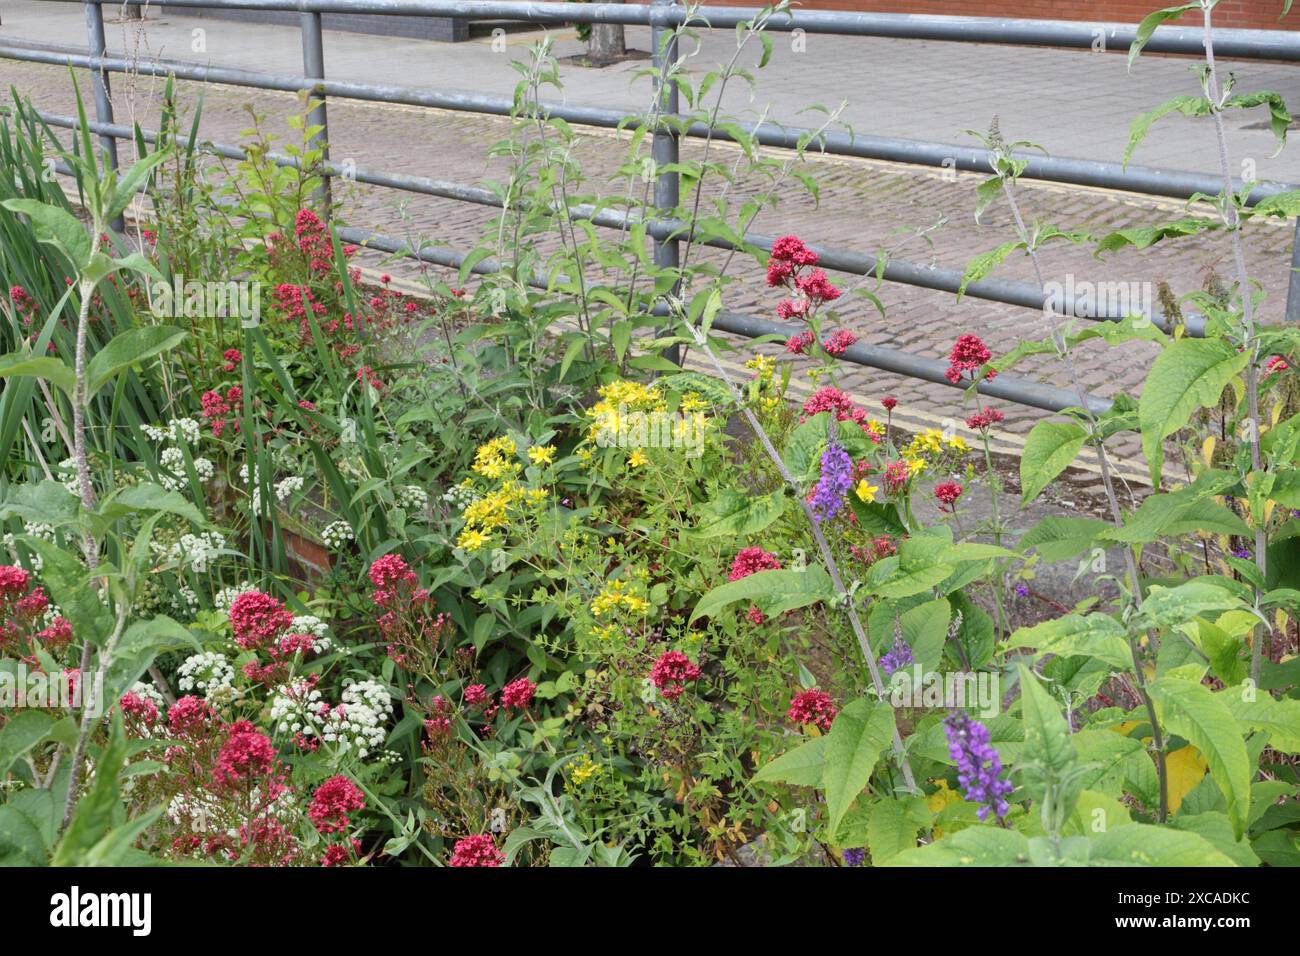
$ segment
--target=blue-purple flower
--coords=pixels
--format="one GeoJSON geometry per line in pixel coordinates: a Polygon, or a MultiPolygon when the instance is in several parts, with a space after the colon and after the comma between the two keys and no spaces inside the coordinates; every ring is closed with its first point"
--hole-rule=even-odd
{"type": "Polygon", "coordinates": [[[1250,549],[1244,546],[1231,549],[1231,555],[1236,558],[1246,560],[1251,559],[1252,555],[1250,549]]]}
{"type": "Polygon", "coordinates": [[[819,522],[835,517],[843,507],[844,498],[852,486],[852,460],[845,450],[832,442],[821,456],[821,474],[810,503],[814,519],[819,522]]]}
{"type": "Polygon", "coordinates": [[[890,676],[896,671],[913,663],[912,648],[897,635],[891,650],[881,657],[880,664],[886,676],[890,676]]]}
{"type": "Polygon", "coordinates": [[[988,728],[962,711],[954,711],[944,720],[950,755],[957,765],[958,777],[965,799],[982,804],[977,813],[980,820],[985,821],[992,810],[1000,820],[1005,817],[1010,808],[1005,796],[1014,789],[1010,782],[1000,779],[1002,768],[999,754],[990,744],[990,736],[988,728]]]}
{"type": "Polygon", "coordinates": [[[862,865],[865,860],[865,848],[847,848],[842,853],[842,859],[845,866],[852,867],[857,867],[862,865]]]}

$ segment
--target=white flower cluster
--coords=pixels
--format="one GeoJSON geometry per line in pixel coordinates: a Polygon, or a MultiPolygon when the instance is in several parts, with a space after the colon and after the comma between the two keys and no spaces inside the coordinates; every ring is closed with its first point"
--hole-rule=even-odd
{"type": "Polygon", "coordinates": [[[198,611],[199,600],[196,592],[190,586],[182,584],[177,590],[176,595],[170,600],[170,607],[178,616],[192,618],[198,611]]]}
{"type": "Polygon", "coordinates": [[[462,511],[478,497],[474,489],[467,484],[451,485],[441,498],[458,511],[462,511]]]}
{"type": "Polygon", "coordinates": [[[303,489],[304,482],[304,478],[300,476],[291,476],[283,479],[275,484],[274,488],[277,501],[284,502],[303,489]]]}
{"type": "MultiPolygon", "coordinates": [[[[180,491],[185,487],[185,479],[178,476],[185,475],[184,458],[180,449],[176,447],[165,448],[160,457],[160,464],[167,473],[160,475],[160,484],[169,490],[180,491]]],[[[215,468],[211,461],[201,456],[192,459],[197,478],[201,484],[205,484],[214,476],[215,468]]]]}
{"type": "Polygon", "coordinates": [[[57,470],[60,472],[67,472],[70,477],[66,477],[60,480],[60,483],[71,493],[80,497],[80,485],[75,458],[67,458],[60,462],[57,470]]]}
{"type": "Polygon", "coordinates": [[[424,489],[416,485],[406,485],[399,487],[396,491],[396,500],[401,507],[410,511],[418,511],[423,510],[428,506],[429,496],[424,489]]]}
{"type": "Polygon", "coordinates": [[[340,703],[332,707],[322,701],[322,692],[303,683],[278,687],[272,696],[270,716],[272,725],[279,734],[300,734],[318,738],[341,754],[354,751],[358,757],[365,758],[382,745],[387,736],[386,725],[393,715],[392,698],[386,687],[372,679],[345,685],[340,703]]]}
{"type": "MultiPolygon", "coordinates": [[[[23,534],[52,542],[57,541],[54,529],[51,525],[39,522],[24,523],[23,534]]],[[[17,550],[16,536],[11,533],[4,533],[2,541],[4,547],[14,562],[18,563],[19,558],[17,550]]],[[[39,573],[42,568],[42,559],[39,554],[29,548],[31,569],[35,573],[39,573]]]]}
{"type": "Polygon", "coordinates": [[[224,614],[228,613],[232,605],[239,595],[253,588],[250,582],[245,581],[239,585],[231,587],[222,587],[213,597],[213,605],[216,610],[224,614]]]}
{"type": "Polygon", "coordinates": [[[321,619],[313,615],[294,616],[288,632],[307,635],[313,638],[312,648],[314,653],[321,654],[327,651],[332,645],[328,627],[321,619]]]}
{"type": "Polygon", "coordinates": [[[252,510],[256,512],[261,512],[261,487],[256,468],[246,463],[239,468],[239,476],[242,482],[249,486],[252,510]]]}
{"type": "Polygon", "coordinates": [[[184,691],[196,690],[202,692],[207,700],[216,704],[227,704],[234,696],[233,684],[235,673],[233,666],[225,656],[218,652],[206,652],[189,656],[178,669],[178,687],[184,691]]]}
{"type": "Polygon", "coordinates": [[[348,542],[354,540],[354,532],[347,520],[337,520],[326,526],[321,533],[322,539],[326,546],[334,550],[340,549],[348,542]]]}
{"type": "Polygon", "coordinates": [[[226,545],[224,538],[219,532],[202,532],[198,535],[187,533],[182,535],[178,543],[172,545],[168,552],[168,557],[179,565],[188,562],[193,571],[200,574],[206,572],[211,562],[217,558],[226,545]]]}
{"type": "Polygon", "coordinates": [[[196,444],[200,441],[201,431],[199,423],[191,418],[170,419],[167,426],[143,425],[142,430],[155,442],[173,441],[183,441],[191,445],[196,444]]]}

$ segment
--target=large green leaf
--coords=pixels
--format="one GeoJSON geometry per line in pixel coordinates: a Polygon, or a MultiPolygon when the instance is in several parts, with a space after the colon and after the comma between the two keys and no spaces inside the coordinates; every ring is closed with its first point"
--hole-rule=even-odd
{"type": "Polygon", "coordinates": [[[819,787],[822,783],[827,737],[816,737],[770,761],[758,770],[751,779],[755,782],[780,782],[797,785],[819,787]]]}
{"type": "Polygon", "coordinates": [[[924,798],[918,796],[909,798],[883,799],[876,804],[872,811],[867,830],[873,865],[879,866],[884,865],[901,853],[915,847],[919,832],[930,825],[931,815],[924,798]]]}
{"type": "MultiPolygon", "coordinates": [[[[1076,759],[1076,752],[1072,742],[1070,728],[1058,705],[1041,685],[1037,676],[1021,663],[1018,668],[1021,688],[1021,703],[1025,732],[1025,740],[1019,763],[1020,777],[1027,794],[1034,802],[1043,799],[1044,787],[1050,783],[1060,781],[1076,759]]],[[[1072,806],[1067,809],[1067,816],[1072,810],[1072,806]]]]}
{"type": "Polygon", "coordinates": [[[1233,860],[1218,850],[1208,841],[1198,834],[1150,825],[1134,823],[1105,831],[1090,839],[1090,864],[1097,866],[1129,866],[1182,867],[1205,866],[1228,867],[1235,865],[1233,860]]]}
{"type": "Polygon", "coordinates": [[[119,372],[172,348],[184,339],[188,333],[174,326],[146,326],[128,330],[117,335],[93,356],[87,367],[87,379],[88,397],[92,397],[119,372]]]}
{"type": "Polygon", "coordinates": [[[1200,615],[1213,611],[1227,611],[1245,607],[1241,598],[1225,587],[1210,581],[1194,579],[1172,588],[1153,585],[1140,605],[1138,617],[1133,626],[1139,628],[1166,628],[1190,621],[1200,615]]]}
{"type": "Polygon", "coordinates": [[[1035,425],[1027,437],[1020,461],[1020,478],[1022,490],[1022,500],[1026,504],[1034,500],[1051,481],[1073,462],[1087,437],[1086,431],[1075,422],[1061,423],[1042,421],[1035,425]]]}
{"type": "Polygon", "coordinates": [[[1276,699],[1264,691],[1252,689],[1253,700],[1243,696],[1245,688],[1231,687],[1214,696],[1223,702],[1236,720],[1250,730],[1261,731],[1268,734],[1269,745],[1279,751],[1289,754],[1300,754],[1300,700],[1292,698],[1276,699]]]}
{"type": "Polygon", "coordinates": [[[87,230],[77,218],[66,210],[31,198],[8,199],[0,204],[11,211],[27,215],[32,225],[33,231],[38,241],[55,246],[68,257],[76,268],[80,269],[86,265],[91,256],[92,242],[87,230]]]}
{"type": "Polygon", "coordinates": [[[862,698],[847,705],[836,717],[831,727],[824,752],[825,762],[822,784],[826,797],[829,817],[828,832],[835,833],[844,814],[866,786],[881,753],[891,742],[895,726],[893,708],[885,701],[862,698]]]}
{"type": "Polygon", "coordinates": [[[706,538],[722,536],[734,536],[741,537],[757,534],[779,519],[785,508],[784,490],[779,490],[767,495],[754,497],[738,491],[727,489],[699,509],[700,521],[690,535],[695,538],[706,538]]]}
{"type": "Polygon", "coordinates": [[[922,847],[908,849],[885,861],[882,865],[897,866],[964,866],[993,867],[1030,865],[1028,839],[1018,831],[983,825],[968,827],[922,847]]]}
{"type": "Polygon", "coordinates": [[[0,356],[0,378],[33,377],[49,381],[67,394],[71,395],[75,385],[75,371],[61,360],[47,356],[31,356],[19,353],[0,356]]]}
{"type": "Polygon", "coordinates": [[[1033,548],[1042,556],[1043,560],[1051,562],[1069,559],[1094,546],[1098,534],[1112,527],[1109,523],[1098,519],[1061,516],[1051,516],[1041,520],[1024,534],[1016,544],[1023,552],[1033,548]]]}
{"type": "Polygon", "coordinates": [[[1129,70],[1150,39],[1155,30],[1164,22],[1181,17],[1185,13],[1200,9],[1199,4],[1195,3],[1188,3],[1183,5],[1160,9],[1149,14],[1142,19],[1137,28],[1134,40],[1130,46],[1127,62],[1129,70]]]}
{"type": "Polygon", "coordinates": [[[834,598],[834,589],[829,575],[818,565],[811,565],[802,570],[770,570],[758,572],[736,581],[722,585],[705,594],[696,605],[691,617],[692,622],[701,617],[714,615],[732,604],[743,601],[758,605],[764,613],[775,616],[791,610],[834,598]]]}
{"type": "Polygon", "coordinates": [[[1244,832],[1250,805],[1250,786],[1252,767],[1237,721],[1225,702],[1201,683],[1174,677],[1161,677],[1150,685],[1150,693],[1156,704],[1160,720],[1168,732],[1182,737],[1198,749],[1206,760],[1211,774],[1226,799],[1228,815],[1237,838],[1244,832]]]}
{"type": "Polygon", "coordinates": [[[0,778],[7,774],[14,761],[24,754],[44,738],[54,723],[54,718],[41,710],[22,710],[12,714],[0,730],[0,778]]]}
{"type": "Polygon", "coordinates": [[[1154,487],[1159,487],[1162,469],[1164,439],[1185,426],[1198,408],[1215,404],[1226,386],[1246,365],[1250,357],[1248,352],[1239,350],[1228,340],[1184,338],[1167,347],[1157,358],[1147,377],[1139,403],[1139,419],[1144,453],[1147,459],[1154,487]]]}
{"type": "Polygon", "coordinates": [[[1107,614],[1094,613],[1086,616],[1072,614],[1046,621],[1036,626],[1017,629],[1008,639],[1007,648],[1027,647],[1036,649],[1039,655],[1050,654],[1065,656],[1084,655],[1098,659],[1119,670],[1132,670],[1132,659],[1125,627],[1107,614]]]}

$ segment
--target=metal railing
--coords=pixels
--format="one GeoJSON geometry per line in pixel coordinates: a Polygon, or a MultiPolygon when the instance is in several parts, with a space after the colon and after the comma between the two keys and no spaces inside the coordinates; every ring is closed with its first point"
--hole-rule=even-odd
{"type": "MultiPolygon", "coordinates": [[[[0,39],[0,57],[89,69],[97,119],[89,125],[110,164],[117,164],[117,139],[131,139],[134,131],[114,123],[109,74],[127,72],[249,88],[310,93],[313,104],[308,123],[321,127],[317,145],[328,150],[327,98],[334,97],[506,116],[514,109],[513,99],[466,92],[330,80],[325,73],[321,14],[342,13],[524,21],[539,24],[603,23],[650,26],[654,68],[662,72],[677,57],[670,32],[676,27],[733,28],[758,16],[759,8],[708,8],[692,12],[670,0],[639,4],[519,2],[512,0],[151,0],[150,6],[299,13],[304,72],[300,76],[169,61],[138,62],[107,54],[101,1],[43,0],[84,3],[88,44],[85,50],[0,39]]],[[[798,10],[771,15],[765,29],[864,37],[1085,48],[1127,48],[1137,33],[1133,27],[1073,22],[798,10]]],[[[1019,153],[1026,162],[1022,178],[1181,199],[1219,193],[1223,181],[1209,174],[1019,153]]],[[[986,173],[991,169],[986,150],[915,140],[824,132],[817,135],[817,148],[829,154],[986,173]]],[[[955,294],[961,287],[961,272],[848,250],[814,247],[829,270],[955,294]]],[[[331,177],[486,206],[501,206],[498,196],[481,187],[332,163],[325,152],[320,198],[328,209],[331,177]]],[[[1300,31],[1215,29],[1215,50],[1222,56],[1300,62],[1300,31]]],[[[949,386],[943,361],[885,347],[855,344],[842,355],[847,361],[949,386]]],[[[1022,282],[988,278],[967,285],[965,296],[1067,315],[1081,313],[1077,301],[1060,297],[1045,301],[1044,289],[1022,282]]],[[[1077,392],[1004,374],[977,387],[991,397],[1053,411],[1079,404],[1077,392]]],[[[380,251],[409,254],[431,264],[459,268],[466,255],[443,248],[411,249],[387,235],[345,227],[342,238],[380,251]]],[[[615,129],[646,122],[644,117],[617,110],[543,102],[542,110],[575,125],[615,129]]],[[[674,268],[689,224],[668,217],[647,222],[657,265],[674,268]]],[[[1146,47],[1150,52],[1203,55],[1202,31],[1164,25],[1153,34],[1146,47]]],[[[724,311],[713,324],[718,330],[749,337],[792,332],[790,325],[724,311]]],[[[813,130],[770,123],[738,125],[762,145],[792,149],[813,130]]],[[[657,169],[677,164],[680,134],[665,124],[653,129],[651,153],[657,169]]],[[[655,209],[675,209],[679,193],[678,173],[659,173],[654,190],[655,209]]],[[[633,217],[619,211],[578,208],[571,213],[601,227],[624,229],[633,217]]],[[[1287,320],[1300,322],[1300,245],[1293,249],[1287,307],[1287,320]]],[[[1300,185],[1233,181],[1234,190],[1249,189],[1249,204],[1300,185]]],[[[697,122],[679,133],[685,137],[730,139],[728,132],[697,122]]],[[[242,160],[244,151],[230,144],[206,143],[218,155],[242,160]]],[[[662,113],[678,113],[677,87],[666,85],[662,113]]],[[[76,128],[75,118],[39,112],[50,125],[76,128]]],[[[1126,317],[1114,311],[1095,314],[1088,308],[1080,318],[1115,322],[1126,317]]],[[[1204,335],[1203,318],[1186,316],[1188,333],[1204,335]]],[[[745,243],[770,251],[771,237],[748,236],[745,243]]],[[[483,275],[499,268],[493,260],[482,260],[472,270],[483,275]]],[[[271,160],[283,166],[298,166],[296,158],[272,153],[271,160]]],[[[1087,395],[1088,405],[1103,411],[1111,402],[1087,395]]],[[[1166,330],[1170,322],[1157,312],[1152,321],[1166,330]]],[[[707,239],[704,244],[733,249],[725,240],[707,239]]]]}

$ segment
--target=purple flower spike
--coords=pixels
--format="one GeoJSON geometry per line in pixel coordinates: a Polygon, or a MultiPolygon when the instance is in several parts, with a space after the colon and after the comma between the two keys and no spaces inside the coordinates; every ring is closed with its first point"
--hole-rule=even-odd
{"type": "Polygon", "coordinates": [[[1014,789],[1009,781],[999,779],[1002,769],[999,753],[990,744],[990,735],[987,727],[960,711],[954,711],[944,720],[950,755],[957,765],[958,777],[965,799],[982,804],[977,813],[980,821],[986,821],[990,812],[995,812],[999,820],[1006,816],[1010,808],[1005,796],[1014,789]]]}
{"type": "Polygon", "coordinates": [[[852,867],[857,867],[862,865],[865,860],[865,848],[849,848],[842,851],[842,859],[845,866],[852,867]]]}
{"type": "Polygon", "coordinates": [[[899,637],[896,637],[892,649],[880,658],[880,664],[886,676],[890,676],[895,672],[913,663],[914,658],[910,646],[899,637]]]}
{"type": "Polygon", "coordinates": [[[814,519],[819,522],[835,517],[843,507],[844,498],[852,486],[852,462],[848,454],[840,447],[832,442],[821,456],[821,475],[813,494],[811,503],[814,519]]]}

